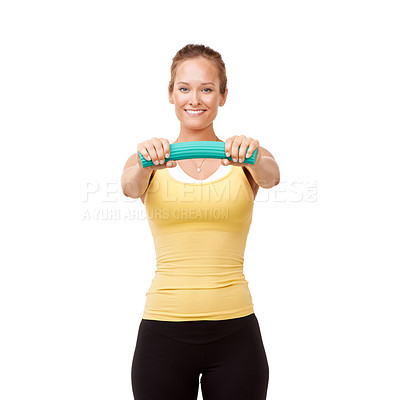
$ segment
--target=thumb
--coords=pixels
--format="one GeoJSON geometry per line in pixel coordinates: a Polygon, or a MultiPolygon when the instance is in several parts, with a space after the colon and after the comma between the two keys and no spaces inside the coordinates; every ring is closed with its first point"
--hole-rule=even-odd
{"type": "Polygon", "coordinates": [[[233,163],[229,160],[225,158],[223,159],[221,159],[221,164],[224,165],[229,165],[233,163]]]}
{"type": "Polygon", "coordinates": [[[177,162],[173,160],[169,160],[166,164],[167,169],[168,168],[172,168],[177,166],[177,162]]]}

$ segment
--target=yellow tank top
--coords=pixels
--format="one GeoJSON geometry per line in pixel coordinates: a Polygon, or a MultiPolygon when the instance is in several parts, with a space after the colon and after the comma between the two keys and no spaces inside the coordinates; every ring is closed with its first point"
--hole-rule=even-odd
{"type": "Polygon", "coordinates": [[[167,168],[156,171],[145,194],[144,200],[148,221],[153,237],[157,261],[155,275],[147,293],[143,319],[170,321],[221,320],[236,318],[248,315],[254,312],[251,294],[243,272],[244,252],[253,212],[254,198],[253,191],[241,166],[233,166],[226,175],[213,181],[197,183],[181,182],[174,178],[167,168]]]}

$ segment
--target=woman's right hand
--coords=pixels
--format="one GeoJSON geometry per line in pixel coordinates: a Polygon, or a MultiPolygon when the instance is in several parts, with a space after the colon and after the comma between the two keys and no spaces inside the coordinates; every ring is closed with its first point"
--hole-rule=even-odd
{"type": "MultiPolygon", "coordinates": [[[[165,165],[165,158],[168,158],[170,155],[170,149],[169,140],[162,138],[156,138],[154,137],[149,140],[147,140],[138,144],[137,149],[139,155],[139,151],[145,159],[152,162],[156,165],[151,165],[145,168],[157,170],[166,168],[171,167],[176,167],[177,163],[175,160],[169,160],[165,165]]],[[[138,155],[138,160],[142,169],[143,167],[140,158],[138,155]]]]}

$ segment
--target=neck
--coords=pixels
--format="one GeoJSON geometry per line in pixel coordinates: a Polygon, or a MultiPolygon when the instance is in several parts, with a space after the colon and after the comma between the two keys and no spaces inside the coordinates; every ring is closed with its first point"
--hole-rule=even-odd
{"type": "Polygon", "coordinates": [[[217,141],[218,139],[214,132],[212,124],[210,125],[204,129],[199,130],[191,129],[181,125],[181,128],[179,136],[177,139],[177,142],[198,141],[217,141]]]}

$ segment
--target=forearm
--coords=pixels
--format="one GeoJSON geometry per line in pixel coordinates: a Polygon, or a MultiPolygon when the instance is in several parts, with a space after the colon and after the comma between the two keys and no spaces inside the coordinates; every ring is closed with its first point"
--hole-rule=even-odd
{"type": "Polygon", "coordinates": [[[250,172],[257,184],[263,188],[271,188],[279,183],[280,179],[280,171],[278,165],[275,160],[272,156],[265,148],[259,147],[259,148],[255,164],[245,164],[246,167],[250,172]]]}
{"type": "Polygon", "coordinates": [[[147,187],[152,171],[150,168],[143,168],[138,160],[136,155],[133,165],[130,166],[124,169],[121,179],[121,185],[123,193],[128,197],[139,198],[143,194],[147,187]]]}

